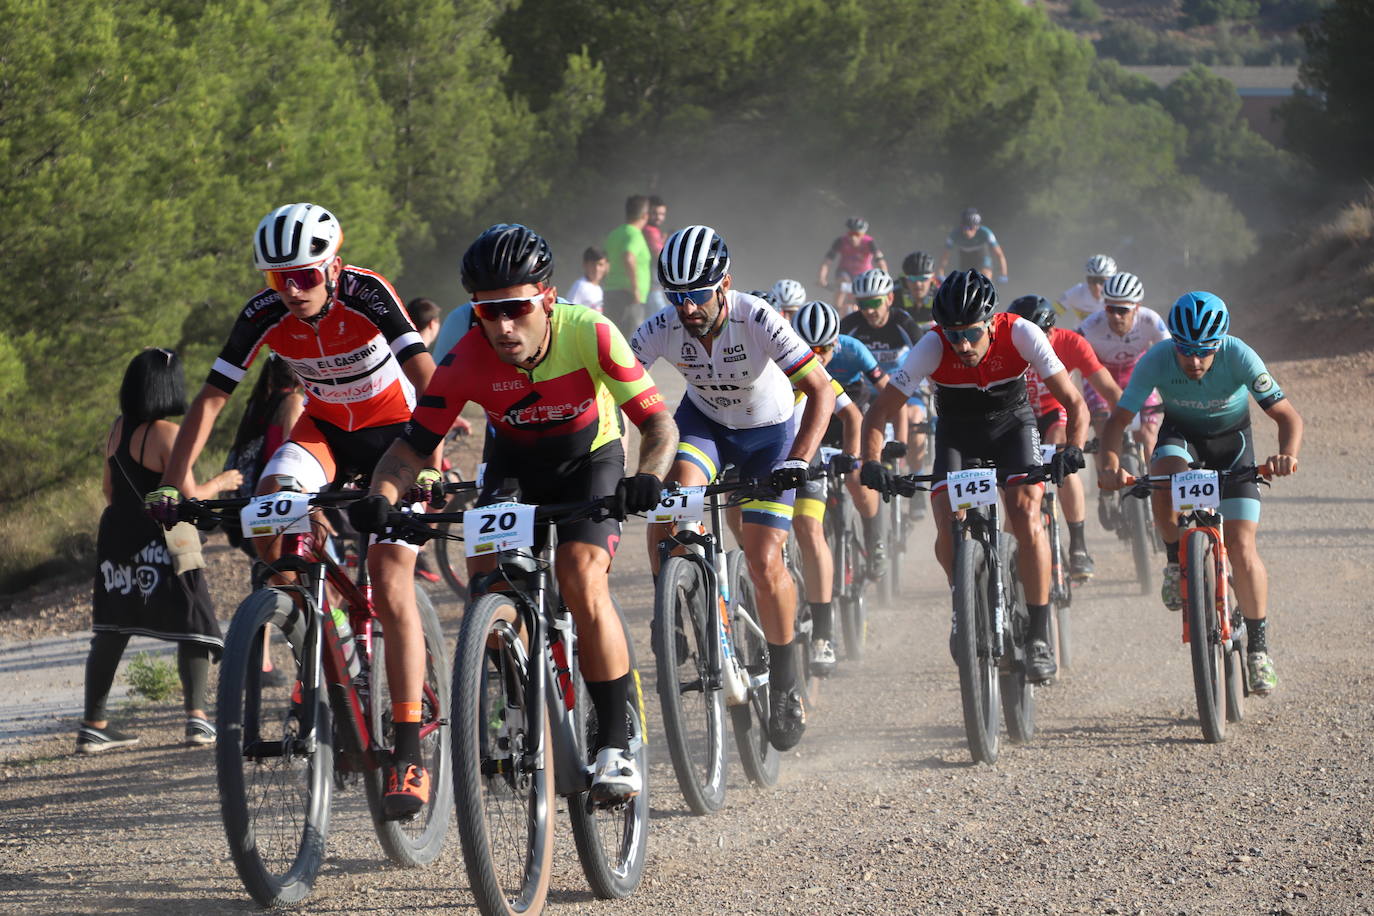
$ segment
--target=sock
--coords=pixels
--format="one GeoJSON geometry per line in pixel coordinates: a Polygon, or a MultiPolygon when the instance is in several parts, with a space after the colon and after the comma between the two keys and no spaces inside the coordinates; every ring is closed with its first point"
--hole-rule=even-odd
{"type": "Polygon", "coordinates": [[[1166,557],[1169,564],[1175,565],[1179,565],[1179,556],[1180,542],[1176,541],[1171,543],[1166,541],[1165,546],[1166,557]]]}
{"type": "Polygon", "coordinates": [[[1267,652],[1266,625],[1266,620],[1245,618],[1245,623],[1248,641],[1247,646],[1247,652],[1250,653],[1263,651],[1267,652]]]}
{"type": "Polygon", "coordinates": [[[791,645],[776,645],[768,642],[770,665],[770,686],[772,690],[779,692],[785,692],[794,688],[796,678],[794,666],[793,650],[791,645]]]}
{"type": "Polygon", "coordinates": [[[831,602],[810,602],[813,627],[812,639],[833,639],[833,611],[831,602]]]}
{"type": "Polygon", "coordinates": [[[394,757],[396,766],[403,767],[408,764],[421,765],[419,739],[421,712],[421,702],[392,702],[393,721],[396,739],[394,757]]]}
{"type": "Polygon", "coordinates": [[[1067,527],[1068,527],[1070,544],[1070,553],[1082,552],[1086,552],[1084,532],[1084,522],[1068,522],[1067,527]]]}
{"type": "Polygon", "coordinates": [[[629,693],[630,673],[608,681],[586,681],[587,690],[597,717],[597,731],[594,750],[613,747],[628,751],[628,724],[626,714],[629,693]]]}
{"type": "Polygon", "coordinates": [[[1032,640],[1038,639],[1049,643],[1051,638],[1050,613],[1050,604],[1033,604],[1027,603],[1030,620],[1030,635],[1032,640]]]}

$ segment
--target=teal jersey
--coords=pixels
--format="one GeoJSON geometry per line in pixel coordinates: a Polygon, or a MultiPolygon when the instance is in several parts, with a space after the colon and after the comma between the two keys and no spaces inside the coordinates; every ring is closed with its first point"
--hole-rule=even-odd
{"type": "Polygon", "coordinates": [[[1146,351],[1132,371],[1128,385],[1119,402],[1119,407],[1138,413],[1152,391],[1157,389],[1164,403],[1166,419],[1187,431],[1194,431],[1212,436],[1244,428],[1249,422],[1247,395],[1253,397],[1262,409],[1267,409],[1285,396],[1253,349],[1236,337],[1225,336],[1211,367],[1201,379],[1194,381],[1188,378],[1178,364],[1173,340],[1161,341],[1146,351]]]}

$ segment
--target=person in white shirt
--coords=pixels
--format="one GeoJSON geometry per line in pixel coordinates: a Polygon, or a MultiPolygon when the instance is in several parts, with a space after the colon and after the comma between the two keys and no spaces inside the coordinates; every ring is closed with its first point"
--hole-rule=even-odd
{"type": "Polygon", "coordinates": [[[1104,254],[1095,254],[1085,264],[1085,279],[1064,292],[1055,304],[1061,326],[1074,327],[1104,307],[1103,288],[1108,279],[1117,273],[1117,264],[1113,258],[1104,254]]]}
{"type": "Polygon", "coordinates": [[[569,288],[567,295],[567,301],[589,307],[598,312],[603,312],[604,292],[600,284],[608,272],[609,266],[608,257],[604,251],[594,246],[586,249],[583,256],[583,275],[578,277],[569,288]]]}

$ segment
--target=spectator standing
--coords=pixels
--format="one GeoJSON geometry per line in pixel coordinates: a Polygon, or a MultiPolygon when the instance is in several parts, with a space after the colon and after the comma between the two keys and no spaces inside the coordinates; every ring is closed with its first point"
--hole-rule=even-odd
{"type": "Polygon", "coordinates": [[[599,312],[604,312],[604,292],[601,284],[607,274],[609,263],[606,253],[595,246],[585,249],[582,260],[582,274],[568,288],[567,301],[585,306],[599,312]]]}
{"type": "Polygon", "coordinates": [[[648,220],[643,230],[644,235],[650,251],[651,258],[656,260],[664,245],[663,225],[666,219],[667,207],[665,202],[657,196],[650,196],[649,201],[649,211],[648,220]]]}
{"type": "Polygon", "coordinates": [[[432,351],[441,326],[440,319],[441,308],[432,300],[422,297],[411,299],[406,305],[406,310],[415,326],[425,346],[432,351]]]}
{"type": "Polygon", "coordinates": [[[604,285],[605,291],[604,303],[609,317],[627,336],[637,329],[644,316],[644,307],[649,295],[651,255],[643,231],[648,222],[649,198],[642,195],[632,195],[626,200],[625,211],[626,223],[608,233],[605,245],[609,266],[604,285]]]}
{"type": "MultiPolygon", "coordinates": [[[[209,664],[223,649],[223,639],[201,567],[200,534],[185,522],[167,533],[145,513],[143,494],[157,487],[180,427],[166,419],[186,413],[185,373],[177,355],[168,349],[148,349],[135,356],[127,368],[119,392],[121,415],[114,420],[106,442],[103,488],[107,503],[99,524],[96,573],[93,592],[93,636],[86,666],[84,718],[77,734],[76,753],[93,754],[137,743],[138,737],[109,728],[106,705],[120,659],[130,637],[135,634],[176,641],[186,715],[185,744],[212,745],[217,734],[206,716],[209,664]]],[[[199,486],[192,481],[187,495],[206,499],[242,483],[240,471],[230,469],[199,486]]]]}

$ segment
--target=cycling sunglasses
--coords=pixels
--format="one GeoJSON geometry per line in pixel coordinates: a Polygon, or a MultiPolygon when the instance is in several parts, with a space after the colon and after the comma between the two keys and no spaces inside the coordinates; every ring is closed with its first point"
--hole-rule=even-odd
{"type": "Polygon", "coordinates": [[[873,310],[882,307],[886,302],[886,296],[881,296],[877,297],[872,297],[857,299],[856,302],[859,308],[865,310],[873,310]]]}
{"type": "Polygon", "coordinates": [[[269,287],[278,292],[285,292],[288,284],[303,292],[313,289],[325,282],[327,278],[326,268],[321,266],[308,267],[282,270],[267,270],[262,272],[266,275],[266,280],[269,287]]]}
{"type": "Polygon", "coordinates": [[[481,301],[474,300],[471,304],[475,313],[484,321],[493,322],[504,320],[514,320],[529,314],[534,310],[535,306],[543,301],[545,293],[541,292],[531,297],[498,299],[481,301]]]}
{"type": "Polygon", "coordinates": [[[1214,353],[1220,348],[1217,346],[1192,346],[1176,342],[1175,345],[1176,350],[1185,357],[1205,357],[1214,353]]]}
{"type": "Polygon", "coordinates": [[[834,348],[834,343],[830,344],[811,347],[812,352],[818,355],[824,355],[830,353],[834,348]]]}
{"type": "Polygon", "coordinates": [[[907,274],[903,276],[907,282],[915,283],[932,280],[933,274],[923,274],[919,275],[907,274]]]}
{"type": "Polygon", "coordinates": [[[975,325],[962,329],[941,329],[944,336],[951,344],[956,344],[962,341],[972,344],[976,343],[983,337],[987,330],[986,325],[975,325]]]}
{"type": "Polygon", "coordinates": [[[714,295],[718,287],[714,287],[681,291],[665,291],[665,296],[671,305],[677,307],[684,307],[689,301],[699,307],[704,306],[714,295]]]}
{"type": "Polygon", "coordinates": [[[1132,305],[1125,306],[1111,305],[1103,306],[1107,312],[1118,315],[1125,315],[1134,311],[1136,307],[1132,305]]]}

